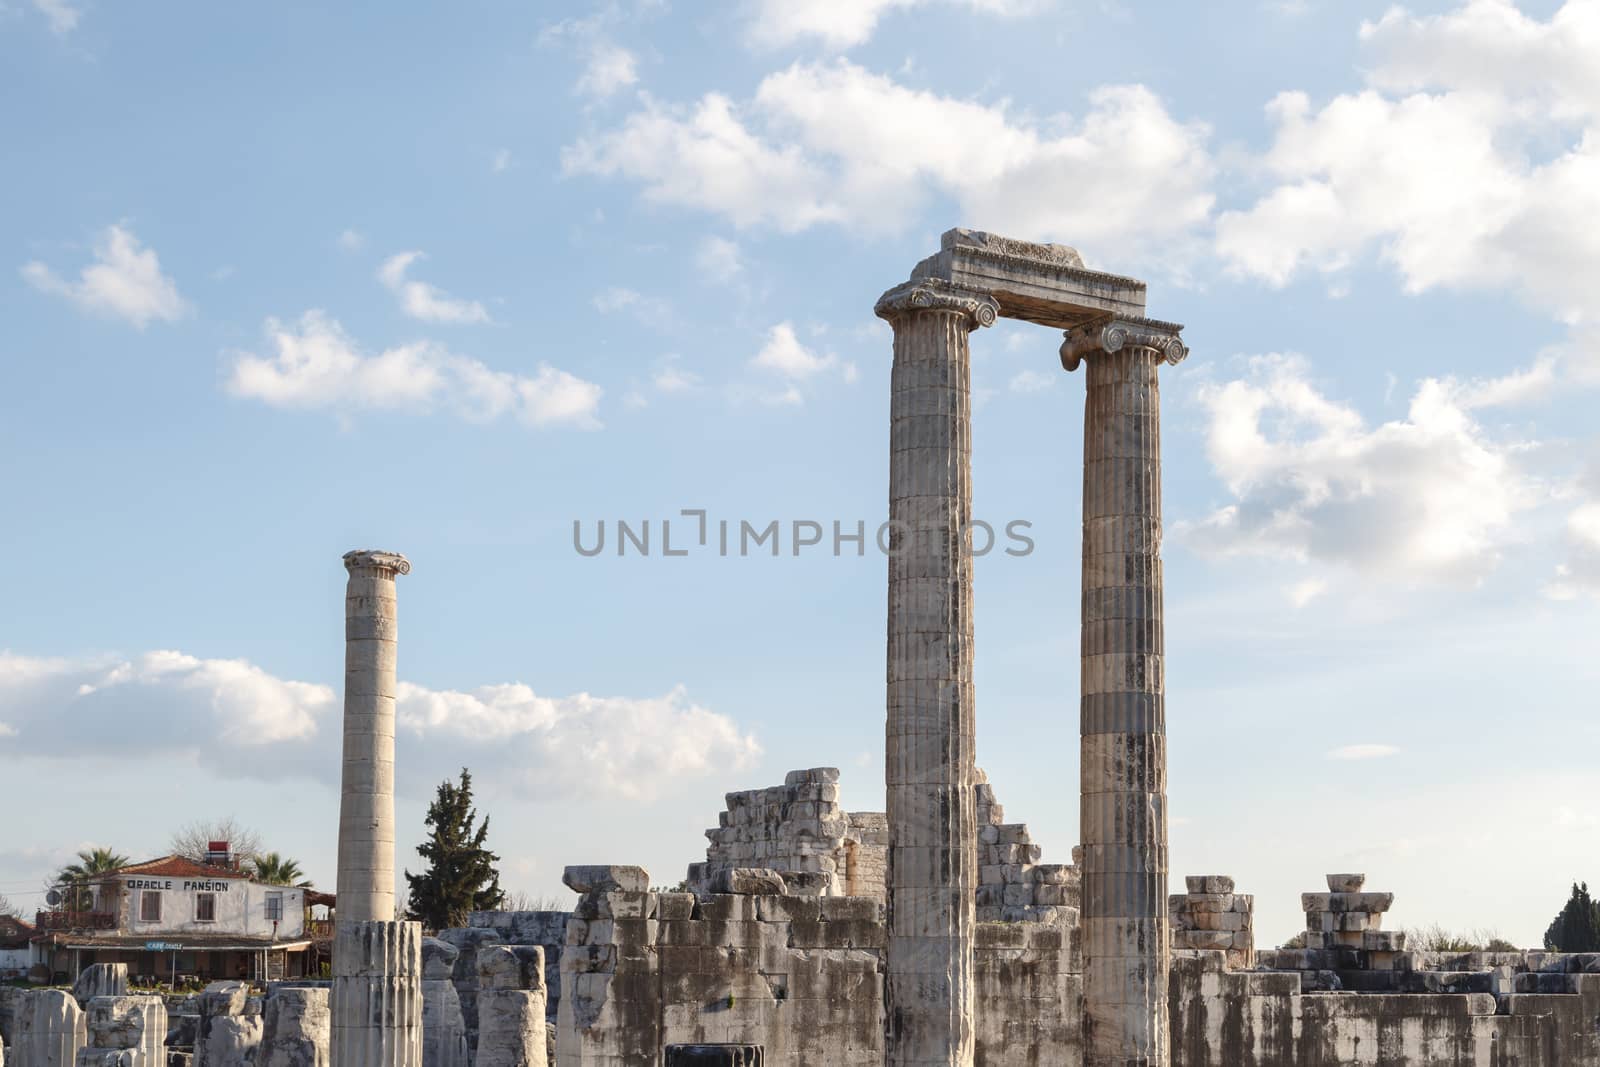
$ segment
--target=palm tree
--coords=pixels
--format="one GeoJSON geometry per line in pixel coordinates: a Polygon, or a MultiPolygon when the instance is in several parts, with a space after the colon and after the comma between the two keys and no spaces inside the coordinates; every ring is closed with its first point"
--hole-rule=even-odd
{"type": "Polygon", "coordinates": [[[69,887],[64,908],[71,911],[86,911],[92,908],[92,897],[86,883],[93,877],[115,871],[130,864],[129,858],[109,848],[97,847],[90,849],[80,850],[77,854],[77,862],[64,866],[57,875],[57,882],[69,887]]]}
{"type": "Polygon", "coordinates": [[[282,857],[277,851],[254,856],[251,861],[254,874],[258,881],[265,884],[306,888],[311,886],[310,880],[305,878],[304,873],[293,858],[282,857]]]}

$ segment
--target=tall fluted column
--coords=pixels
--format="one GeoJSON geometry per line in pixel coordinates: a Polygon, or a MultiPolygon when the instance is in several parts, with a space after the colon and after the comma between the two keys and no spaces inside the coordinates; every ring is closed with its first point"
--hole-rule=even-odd
{"type": "Polygon", "coordinates": [[[395,553],[365,550],[347,553],[346,650],[344,740],[331,1015],[331,1061],[338,1067],[420,1067],[422,1054],[421,924],[395,921],[394,876],[394,759],[397,626],[395,576],[410,573],[409,561],[395,553]]]}
{"type": "Polygon", "coordinates": [[[1161,482],[1158,367],[1186,356],[1176,325],[1140,319],[1120,319],[1069,332],[1060,354],[1068,371],[1087,360],[1084,451],[1081,658],[1081,820],[1085,1067],[1164,1067],[1169,1061],[1167,990],[1170,947],[1167,908],[1166,758],[1161,559],[1161,482]]]}
{"type": "Polygon", "coordinates": [[[349,574],[346,597],[346,659],[342,783],[337,876],[337,918],[339,922],[394,921],[394,757],[397,619],[395,577],[409,572],[410,564],[402,554],[360,549],[343,556],[349,574]]]}
{"type": "Polygon", "coordinates": [[[976,860],[972,567],[969,546],[971,512],[969,332],[996,319],[994,299],[934,281],[910,282],[884,294],[874,310],[894,326],[891,415],[886,771],[889,834],[889,941],[887,963],[887,1063],[896,1067],[970,1067],[974,1058],[973,990],[976,860]]]}

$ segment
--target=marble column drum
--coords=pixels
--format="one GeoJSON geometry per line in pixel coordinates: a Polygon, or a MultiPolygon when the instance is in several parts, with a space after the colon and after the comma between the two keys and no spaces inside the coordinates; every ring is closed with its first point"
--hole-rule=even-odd
{"type": "Polygon", "coordinates": [[[394,878],[394,757],[397,625],[395,576],[409,573],[410,565],[403,555],[362,549],[343,556],[348,575],[346,598],[346,653],[342,782],[337,875],[338,922],[392,921],[395,917],[394,878]]]}
{"type": "Polygon", "coordinates": [[[1142,1067],[1170,1062],[1167,993],[1170,950],[1167,904],[1166,757],[1161,558],[1161,476],[1158,367],[1186,355],[1174,325],[1145,320],[1123,320],[1069,333],[1061,355],[1068,370],[1087,362],[1084,442],[1081,652],[1081,764],[1080,829],[1083,850],[1081,923],[1084,963],[1084,1062],[1087,1067],[1142,1067]]]}
{"type": "Polygon", "coordinates": [[[423,1067],[423,1031],[422,932],[420,923],[389,921],[351,922],[341,920],[336,924],[331,995],[331,1063],[336,1067],[423,1067]]]}
{"type": "Polygon", "coordinates": [[[912,282],[887,292],[874,309],[895,329],[891,406],[886,760],[888,832],[887,1063],[896,1067],[970,1067],[974,1058],[973,1006],[976,862],[972,559],[967,544],[972,515],[969,332],[995,320],[997,303],[988,296],[933,282],[912,282]]]}

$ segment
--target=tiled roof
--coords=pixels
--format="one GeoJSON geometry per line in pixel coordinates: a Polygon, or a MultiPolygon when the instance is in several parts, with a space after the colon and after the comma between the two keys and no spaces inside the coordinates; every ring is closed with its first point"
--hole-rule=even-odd
{"type": "Polygon", "coordinates": [[[180,856],[170,855],[164,857],[126,866],[109,873],[117,877],[132,876],[148,876],[215,879],[226,878],[248,880],[250,876],[242,871],[229,867],[215,866],[196,862],[180,856]]]}
{"type": "Polygon", "coordinates": [[[19,918],[8,916],[0,916],[0,946],[15,947],[26,944],[36,931],[33,925],[19,918]]]}
{"type": "Polygon", "coordinates": [[[274,940],[269,937],[252,937],[234,934],[209,935],[184,933],[146,934],[116,934],[109,932],[74,932],[53,934],[54,943],[64,948],[142,950],[154,940],[182,946],[177,951],[257,951],[263,949],[278,949],[292,951],[304,951],[314,942],[309,938],[274,940]]]}

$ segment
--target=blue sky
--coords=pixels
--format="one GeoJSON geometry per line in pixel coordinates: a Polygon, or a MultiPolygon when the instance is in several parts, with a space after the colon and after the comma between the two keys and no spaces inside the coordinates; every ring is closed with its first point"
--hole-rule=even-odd
{"type": "MultiPolygon", "coordinates": [[[[405,551],[415,568],[401,583],[401,840],[420,840],[427,794],[457,766],[472,766],[510,887],[554,895],[567,862],[641,862],[667,882],[700,854],[725,790],[772,784],[794,766],[840,765],[852,808],[882,808],[884,560],[818,550],[767,558],[578,556],[572,523],[660,520],[703,507],[712,519],[877,525],[886,501],[889,334],[870,309],[955,224],[1077,246],[1091,266],[1147,278],[1151,314],[1186,323],[1192,358],[1163,378],[1173,873],[1229,872],[1256,898],[1262,942],[1286,938],[1324,872],[1355,869],[1398,895],[1392,923],[1488,927],[1533,945],[1575,878],[1599,879],[1594,652],[1600,572],[1600,472],[1591,410],[1600,381],[1600,2],[1080,4],[1063,0],[751,0],[741,3],[391,5],[381,15],[293,2],[256,10],[12,0],[0,6],[0,111],[8,144],[0,219],[0,781],[15,812],[0,840],[0,895],[32,908],[42,876],[86,842],[152,856],[189,819],[234,814],[332,884],[344,550],[367,546],[405,551]]],[[[1034,553],[977,566],[980,756],[1008,810],[1062,861],[1076,838],[1080,380],[1060,372],[1051,331],[1008,323],[974,336],[976,507],[986,520],[1032,522],[1034,553]]]]}

